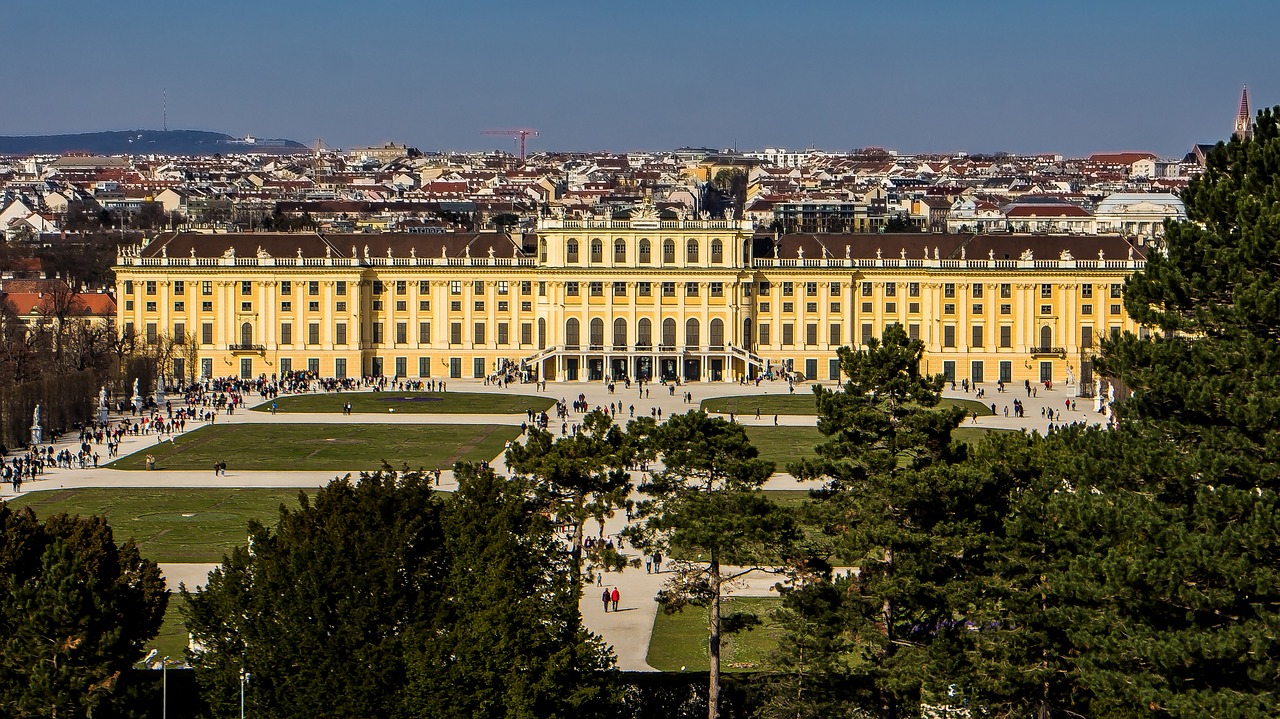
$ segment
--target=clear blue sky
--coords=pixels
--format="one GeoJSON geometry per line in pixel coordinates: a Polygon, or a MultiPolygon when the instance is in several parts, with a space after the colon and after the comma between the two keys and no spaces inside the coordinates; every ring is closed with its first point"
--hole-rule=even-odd
{"type": "Polygon", "coordinates": [[[528,127],[541,131],[530,147],[557,150],[664,149],[683,145],[843,149],[871,145],[918,152],[1056,152],[1072,155],[1109,150],[1149,150],[1169,157],[1229,134],[1241,84],[1247,83],[1255,106],[1280,104],[1280,75],[1275,70],[1274,46],[1280,2],[1227,0],[954,2],[691,0],[487,2],[415,0],[62,0],[6,3],[0,53],[1,135],[161,127],[161,89],[168,92],[168,127],[315,141],[341,147],[397,141],[429,150],[511,149],[512,141],[479,134],[487,128],[528,127]]]}

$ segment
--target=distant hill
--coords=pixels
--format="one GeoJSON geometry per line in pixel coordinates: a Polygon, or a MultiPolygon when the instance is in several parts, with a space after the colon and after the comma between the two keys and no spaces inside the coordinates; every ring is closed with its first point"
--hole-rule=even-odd
{"type": "Polygon", "coordinates": [[[134,130],[89,133],[33,136],[0,136],[0,155],[59,154],[71,152],[82,152],[100,155],[141,154],[189,155],[237,154],[248,153],[286,154],[307,151],[307,146],[292,140],[274,139],[237,138],[221,133],[192,130],[157,131],[153,130],[134,130]]]}

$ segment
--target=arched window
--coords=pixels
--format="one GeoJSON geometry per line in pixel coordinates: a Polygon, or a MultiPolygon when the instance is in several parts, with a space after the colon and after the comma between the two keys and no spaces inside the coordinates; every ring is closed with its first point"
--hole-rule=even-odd
{"type": "Polygon", "coordinates": [[[721,319],[716,318],[710,322],[709,331],[709,342],[711,350],[723,350],[724,346],[724,325],[721,319]]]}
{"type": "Polygon", "coordinates": [[[566,243],[566,262],[571,263],[577,263],[579,260],[579,247],[577,239],[570,238],[566,243]]]}
{"type": "Polygon", "coordinates": [[[697,240],[693,239],[688,239],[686,245],[687,263],[697,263],[699,258],[699,246],[697,240]]]}
{"type": "Polygon", "coordinates": [[[1040,333],[1040,346],[1043,348],[1049,348],[1053,346],[1052,337],[1052,328],[1046,325],[1041,328],[1040,333]]]}
{"type": "Polygon", "coordinates": [[[676,342],[676,331],[677,327],[676,322],[673,318],[666,318],[662,324],[662,347],[668,349],[674,349],[676,342]]]}
{"type": "Polygon", "coordinates": [[[745,318],[743,322],[743,329],[742,340],[744,349],[750,350],[753,348],[752,337],[752,320],[749,318],[745,318]]]}
{"type": "Polygon", "coordinates": [[[671,239],[663,240],[663,264],[675,264],[675,242],[671,239]]]}
{"type": "Polygon", "coordinates": [[[598,239],[592,239],[590,244],[591,260],[592,263],[600,263],[603,259],[603,244],[601,240],[597,238],[598,239]]]}
{"type": "Polygon", "coordinates": [[[241,345],[247,347],[253,344],[253,325],[249,322],[244,322],[241,327],[241,345]]]}
{"type": "Polygon", "coordinates": [[[539,244],[539,250],[540,262],[547,263],[548,247],[546,240],[541,240],[539,244]]]}
{"type": "Polygon", "coordinates": [[[538,335],[537,336],[537,346],[539,350],[545,349],[546,345],[546,322],[545,318],[539,318],[537,326],[538,335]]]}
{"type": "Polygon", "coordinates": [[[566,321],[565,342],[566,347],[570,349],[577,349],[579,345],[580,335],[579,328],[579,322],[577,318],[570,318],[566,321]]]}
{"type": "Polygon", "coordinates": [[[711,254],[711,262],[717,264],[724,262],[723,253],[723,244],[721,240],[716,239],[711,242],[710,248],[711,254]]]}
{"type": "Polygon", "coordinates": [[[639,263],[644,264],[650,263],[651,259],[651,242],[647,239],[643,239],[639,240],[638,258],[639,263]]]}
{"type": "Polygon", "coordinates": [[[614,263],[622,263],[626,261],[626,244],[624,240],[620,238],[614,240],[614,263]]]}
{"type": "Polygon", "coordinates": [[[651,346],[652,338],[652,326],[651,321],[647,318],[643,318],[638,321],[636,346],[646,348],[651,346]]]}
{"type": "Polygon", "coordinates": [[[603,348],[604,342],[604,321],[600,318],[593,318],[590,322],[590,349],[599,349],[603,348]]]}
{"type": "Polygon", "coordinates": [[[694,348],[700,345],[699,328],[699,321],[695,318],[691,318],[686,321],[685,345],[690,348],[694,348]]]}
{"type": "Polygon", "coordinates": [[[616,318],[613,324],[613,345],[614,349],[625,349],[627,345],[627,331],[626,320],[622,318],[616,318]]]}

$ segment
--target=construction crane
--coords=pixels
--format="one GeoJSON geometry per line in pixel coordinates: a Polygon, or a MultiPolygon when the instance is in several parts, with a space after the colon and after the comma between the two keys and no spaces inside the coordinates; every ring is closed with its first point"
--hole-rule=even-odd
{"type": "Polygon", "coordinates": [[[526,157],[526,142],[528,137],[533,136],[538,136],[538,131],[531,129],[525,129],[504,129],[486,130],[481,133],[485,135],[506,136],[518,138],[519,158],[523,162],[526,157]]]}

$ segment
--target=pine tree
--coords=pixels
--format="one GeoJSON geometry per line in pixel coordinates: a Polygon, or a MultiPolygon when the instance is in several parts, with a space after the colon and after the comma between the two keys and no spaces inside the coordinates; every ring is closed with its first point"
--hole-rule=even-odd
{"type": "Polygon", "coordinates": [[[638,504],[636,515],[640,522],[631,534],[646,549],[662,548],[676,570],[659,598],[667,611],[676,611],[687,604],[709,607],[708,648],[710,667],[708,702],[710,719],[719,717],[721,640],[724,618],[720,607],[726,584],[755,569],[758,561],[775,556],[778,549],[797,537],[793,519],[759,491],[774,469],[773,463],[758,458],[758,450],[751,445],[742,426],[695,411],[670,417],[664,424],[636,423],[637,432],[652,431],[645,440],[664,464],[638,490],[652,498],[638,504]],[[730,571],[730,565],[748,565],[730,571]]]}

